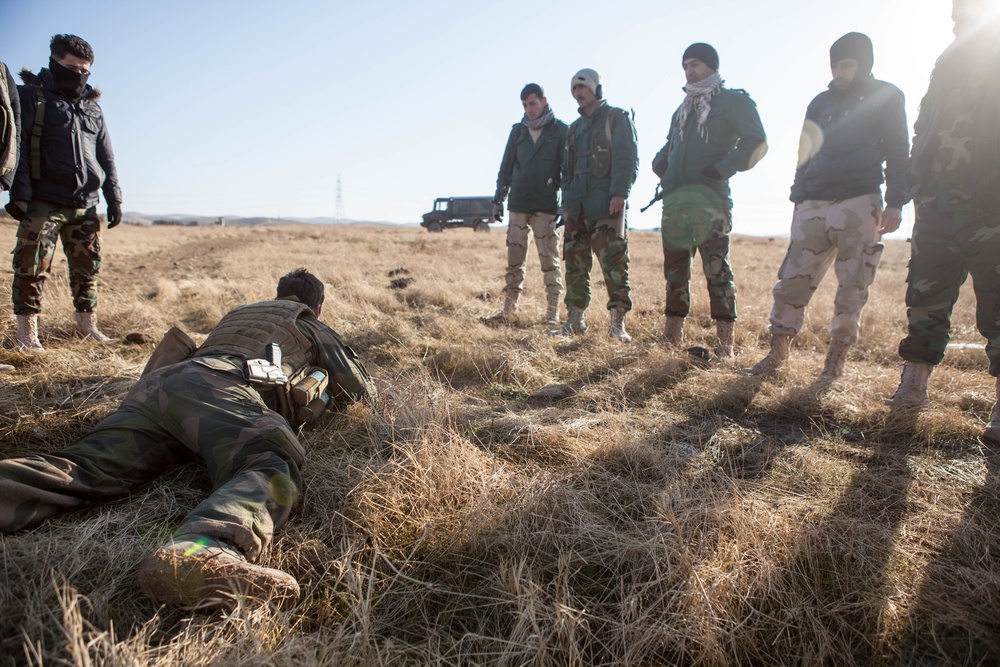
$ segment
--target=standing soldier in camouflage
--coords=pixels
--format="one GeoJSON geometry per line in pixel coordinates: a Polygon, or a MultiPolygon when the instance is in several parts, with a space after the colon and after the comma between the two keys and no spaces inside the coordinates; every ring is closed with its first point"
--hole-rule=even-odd
{"type": "Polygon", "coordinates": [[[607,305],[610,318],[610,336],[623,342],[632,340],[625,328],[627,312],[631,310],[626,202],[638,173],[637,138],[631,115],[622,109],[610,106],[604,100],[600,74],[592,69],[582,69],[571,80],[571,91],[579,106],[580,117],[568,128],[562,171],[563,209],[565,224],[564,251],[566,278],[568,318],[564,326],[549,333],[567,335],[587,331],[584,314],[591,300],[590,281],[592,253],[596,255],[602,269],[609,299],[607,305]]]}
{"type": "Polygon", "coordinates": [[[20,160],[6,209],[19,223],[13,261],[12,302],[18,325],[17,347],[25,351],[43,351],[38,335],[38,323],[43,285],[50,272],[57,239],[61,239],[67,260],[78,335],[106,343],[111,340],[97,328],[97,276],[101,266],[100,245],[100,220],[97,213],[98,193],[102,188],[107,205],[108,229],[122,221],[121,197],[111,144],[102,110],[97,103],[99,92],[87,84],[94,55],[90,44],[75,35],[55,35],[50,42],[50,64],[36,75],[24,69],[21,75],[26,84],[19,87],[22,129],[20,160]]]}
{"type": "Polygon", "coordinates": [[[559,257],[559,238],[556,226],[561,163],[567,126],[555,117],[540,86],[532,82],[523,88],[520,96],[524,112],[522,120],[513,126],[508,138],[498,175],[493,214],[497,220],[502,220],[504,201],[509,191],[509,224],[506,242],[507,256],[503,309],[500,313],[482,320],[485,324],[493,326],[510,322],[516,315],[525,272],[525,265],[529,238],[534,234],[547,297],[546,324],[558,324],[559,301],[562,290],[559,257]]]}
{"type": "Polygon", "coordinates": [[[284,572],[250,563],[266,552],[275,529],[285,522],[301,491],[300,469],[306,454],[291,426],[307,416],[295,411],[284,389],[249,380],[249,370],[273,342],[282,349],[281,369],[291,379],[319,369],[328,375],[327,396],[332,406],[376,396],[374,383],[354,353],[333,330],[318,320],[324,300],[324,283],[302,268],[283,277],[278,283],[276,299],[238,307],[225,316],[193,355],[145,374],[128,393],[120,407],[83,438],[60,452],[0,461],[0,534],[32,527],[57,514],[127,496],[135,488],[189,460],[192,454],[205,462],[215,491],[179,524],[170,542],[148,557],[139,568],[139,585],[157,602],[187,606],[226,605],[235,593],[280,603],[294,601],[300,593],[295,578],[284,572]]]}
{"type": "Polygon", "coordinates": [[[842,375],[848,350],[858,340],[860,318],[882,254],[881,235],[895,231],[901,222],[901,207],[907,202],[905,182],[909,144],[903,94],[896,86],[872,78],[873,48],[870,39],[861,33],[848,33],[836,41],[829,50],[833,82],[808,105],[800,142],[799,163],[789,197],[795,205],[789,247],[778,274],[770,320],[771,350],[751,371],[759,375],[777,371],[787,362],[790,342],[803,326],[805,308],[831,265],[835,267],[838,283],[829,349],[819,381],[827,385],[842,375]],[[886,184],[884,212],[881,191],[883,179],[886,184]]]}
{"type": "Polygon", "coordinates": [[[927,383],[933,367],[942,361],[950,336],[951,313],[965,279],[971,274],[977,303],[977,327],[985,339],[990,373],[996,380],[997,399],[984,438],[1000,443],[1000,76],[1000,18],[988,0],[954,0],[953,9],[955,41],[939,56],[916,122],[910,166],[916,212],[906,290],[908,333],[899,346],[899,355],[905,360],[901,381],[889,404],[898,407],[920,406],[927,402],[927,383]]]}
{"type": "Polygon", "coordinates": [[[715,354],[722,359],[733,356],[734,324],[737,316],[735,287],[728,257],[732,224],[729,178],[738,172],[752,168],[767,152],[766,137],[754,103],[745,91],[726,89],[719,73],[719,56],[712,46],[698,42],[688,47],[681,58],[687,84],[684,88],[686,97],[672,117],[666,143],[653,160],[653,171],[660,177],[663,196],[663,214],[661,228],[666,283],[665,340],[668,345],[677,346],[683,338],[683,323],[690,310],[690,292],[691,262],[696,252],[700,252],[708,286],[712,319],[716,321],[718,341],[715,354]]]}

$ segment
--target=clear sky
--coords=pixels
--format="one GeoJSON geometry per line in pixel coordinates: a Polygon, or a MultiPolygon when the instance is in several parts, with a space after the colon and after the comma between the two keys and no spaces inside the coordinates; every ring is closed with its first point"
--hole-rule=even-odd
{"type": "MultiPolygon", "coordinates": [[[[903,89],[911,128],[935,58],[951,42],[950,0],[705,0],[698,2],[513,0],[397,2],[214,0],[147,2],[135,0],[0,0],[0,58],[13,70],[47,66],[49,38],[56,33],[77,33],[96,49],[90,82],[99,88],[117,159],[126,212],[305,217],[334,215],[338,174],[342,178],[344,211],[349,219],[416,222],[438,196],[492,195],[507,133],[521,115],[519,91],[526,82],[541,83],[557,115],[568,122],[578,116],[568,83],[578,69],[591,66],[603,74],[605,97],[613,105],[635,109],[641,172],[631,198],[630,225],[641,229],[659,226],[660,206],[638,214],[655,190],[649,162],[664,142],[669,118],[683,97],[681,55],[689,43],[706,40],[720,51],[720,72],[730,87],[746,89],[757,102],[771,149],[756,169],[733,177],[735,233],[786,234],[793,209],[787,200],[805,105],[829,83],[829,45],[846,31],[865,31],[875,44],[875,75],[903,89]]],[[[912,206],[904,209],[904,227],[894,237],[905,237],[912,220],[912,206]]]]}

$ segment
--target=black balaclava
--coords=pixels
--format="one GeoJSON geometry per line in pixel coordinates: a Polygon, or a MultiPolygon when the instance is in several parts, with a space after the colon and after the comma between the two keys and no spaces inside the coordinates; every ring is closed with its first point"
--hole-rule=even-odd
{"type": "Polygon", "coordinates": [[[853,59],[858,62],[858,70],[852,85],[868,79],[872,72],[874,56],[872,42],[867,35],[856,32],[846,34],[837,40],[830,48],[830,55],[831,67],[841,60],[853,59]]]}
{"type": "Polygon", "coordinates": [[[85,74],[81,74],[73,70],[63,66],[50,57],[49,65],[49,69],[53,76],[55,84],[55,88],[66,96],[70,101],[75,102],[82,98],[86,90],[89,73],[85,74]]]}

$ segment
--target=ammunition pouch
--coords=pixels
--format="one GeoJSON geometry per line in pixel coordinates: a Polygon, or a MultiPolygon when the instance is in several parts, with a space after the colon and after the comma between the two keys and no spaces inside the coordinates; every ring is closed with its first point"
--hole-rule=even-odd
{"type": "Polygon", "coordinates": [[[620,114],[625,113],[615,108],[611,108],[607,112],[603,131],[591,134],[589,151],[579,151],[576,146],[573,130],[567,133],[565,153],[565,164],[567,168],[564,178],[565,182],[571,181],[576,173],[576,163],[579,158],[587,157],[587,166],[583,172],[597,178],[604,179],[609,177],[611,172],[613,120],[620,114]]]}

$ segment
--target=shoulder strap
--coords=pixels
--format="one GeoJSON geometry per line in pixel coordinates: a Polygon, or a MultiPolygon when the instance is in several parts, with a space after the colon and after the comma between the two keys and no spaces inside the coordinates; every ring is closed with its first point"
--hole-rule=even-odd
{"type": "Polygon", "coordinates": [[[35,84],[31,84],[36,90],[36,102],[35,115],[32,129],[31,146],[31,178],[34,180],[41,180],[41,142],[44,117],[46,106],[46,98],[41,87],[35,84]]]}

